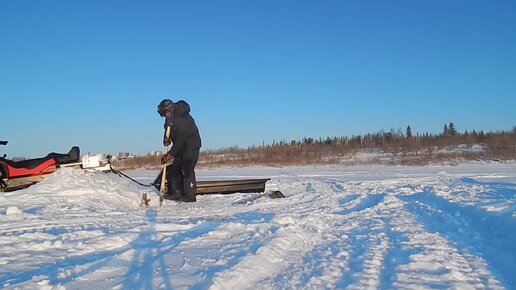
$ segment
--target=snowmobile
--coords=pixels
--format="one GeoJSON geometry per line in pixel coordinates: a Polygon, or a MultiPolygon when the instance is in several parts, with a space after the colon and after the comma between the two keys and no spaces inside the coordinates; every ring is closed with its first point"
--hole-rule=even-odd
{"type": "MultiPolygon", "coordinates": [[[[28,187],[44,179],[57,170],[57,168],[65,166],[80,166],[80,148],[74,145],[69,152],[65,154],[53,152],[44,157],[19,161],[15,161],[7,159],[6,156],[0,157],[0,192],[12,191],[28,187]]],[[[6,145],[8,141],[0,141],[0,145],[6,145]]]]}

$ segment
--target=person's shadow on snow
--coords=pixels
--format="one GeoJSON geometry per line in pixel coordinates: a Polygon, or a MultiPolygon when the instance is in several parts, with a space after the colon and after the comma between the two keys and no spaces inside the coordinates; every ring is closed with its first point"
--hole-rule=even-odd
{"type": "Polygon", "coordinates": [[[146,216],[148,221],[148,225],[139,235],[136,240],[132,242],[132,247],[135,252],[129,268],[124,280],[122,289],[153,289],[153,283],[154,263],[157,259],[159,266],[159,272],[162,276],[163,284],[158,288],[163,289],[172,289],[172,288],[164,258],[165,253],[162,249],[162,242],[156,239],[156,234],[155,225],[157,213],[154,209],[150,209],[146,211],[146,216]]]}

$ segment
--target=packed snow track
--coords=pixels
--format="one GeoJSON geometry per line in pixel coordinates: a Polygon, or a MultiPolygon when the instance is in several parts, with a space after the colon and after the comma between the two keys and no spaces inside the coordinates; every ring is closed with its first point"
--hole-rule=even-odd
{"type": "MultiPolygon", "coordinates": [[[[166,200],[163,207],[158,207],[156,191],[151,193],[152,199],[150,208],[139,208],[141,195],[150,190],[115,174],[91,173],[73,169],[62,169],[40,183],[24,190],[0,194],[0,288],[15,289],[332,289],[411,289],[434,288],[481,289],[516,289],[515,263],[516,259],[516,163],[483,163],[454,166],[402,167],[360,166],[354,167],[332,166],[270,168],[259,167],[227,169],[198,170],[198,178],[202,180],[249,178],[271,178],[266,189],[282,191],[287,198],[279,199],[261,198],[248,203],[240,203],[254,194],[210,195],[198,196],[197,203],[177,203],[166,200]]],[[[150,183],[158,172],[141,170],[127,173],[141,182],[150,183]]]]}

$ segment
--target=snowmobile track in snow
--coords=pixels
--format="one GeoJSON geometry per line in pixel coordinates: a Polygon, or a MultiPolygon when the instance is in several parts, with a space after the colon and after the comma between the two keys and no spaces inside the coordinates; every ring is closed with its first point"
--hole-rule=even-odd
{"type": "Polygon", "coordinates": [[[197,204],[165,203],[163,208],[140,209],[130,201],[142,192],[140,188],[109,176],[83,176],[73,171],[63,173],[67,183],[62,190],[58,179],[29,188],[17,195],[0,196],[0,287],[27,289],[37,287],[60,288],[181,289],[273,289],[284,288],[393,289],[436,288],[507,289],[514,288],[513,267],[516,226],[514,217],[516,185],[512,183],[478,181],[474,178],[447,174],[406,174],[411,177],[388,176],[380,180],[372,180],[347,172],[318,173],[316,169],[305,174],[292,169],[292,174],[283,172],[270,181],[288,197],[283,199],[261,198],[249,204],[234,203],[253,194],[199,196],[197,204]],[[95,199],[83,198],[89,193],[95,194],[95,199]],[[36,198],[27,198],[35,194],[41,194],[36,198]]]}

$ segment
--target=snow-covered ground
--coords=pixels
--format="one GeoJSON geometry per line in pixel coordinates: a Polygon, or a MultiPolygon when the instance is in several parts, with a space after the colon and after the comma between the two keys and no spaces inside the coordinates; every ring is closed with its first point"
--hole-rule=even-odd
{"type": "MultiPolygon", "coordinates": [[[[254,194],[213,195],[199,196],[197,204],[166,202],[164,207],[156,207],[155,191],[151,208],[139,208],[141,194],[149,190],[115,174],[91,173],[70,169],[61,169],[41,183],[21,191],[0,194],[0,288],[15,289],[314,289],[411,289],[434,288],[483,289],[516,289],[516,163],[481,163],[455,166],[402,167],[374,166],[345,167],[341,166],[267,168],[263,167],[198,170],[198,180],[245,178],[272,178],[267,184],[268,189],[282,191],[287,197],[282,199],[261,198],[246,204],[238,203],[254,194]]],[[[143,183],[150,183],[158,172],[141,170],[126,172],[143,183]]]]}

